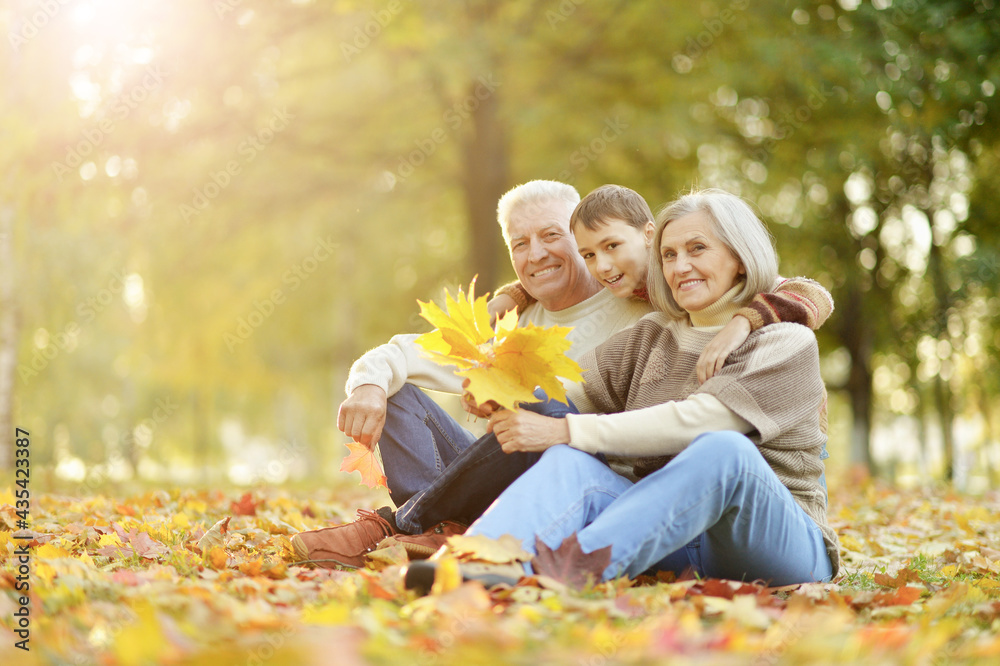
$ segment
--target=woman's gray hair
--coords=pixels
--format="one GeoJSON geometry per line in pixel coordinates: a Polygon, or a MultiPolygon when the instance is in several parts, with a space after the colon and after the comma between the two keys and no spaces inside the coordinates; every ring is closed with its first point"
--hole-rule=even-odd
{"type": "Polygon", "coordinates": [[[660,246],[664,229],[670,222],[699,211],[705,212],[710,218],[714,233],[741,263],[745,271],[743,287],[732,300],[741,306],[747,304],[756,294],[772,291],[778,274],[778,259],[771,235],[750,206],[740,197],[718,189],[704,189],[687,194],[664,206],[656,216],[655,233],[649,259],[647,286],[651,302],[657,309],[676,319],[685,319],[688,313],[677,304],[663,274],[660,246]]]}
{"type": "Polygon", "coordinates": [[[509,248],[510,242],[508,228],[510,217],[519,208],[533,204],[540,204],[555,200],[561,200],[567,202],[571,212],[580,201],[580,195],[573,186],[556,181],[542,180],[533,180],[514,187],[500,198],[497,208],[497,218],[502,230],[503,237],[509,248]]]}

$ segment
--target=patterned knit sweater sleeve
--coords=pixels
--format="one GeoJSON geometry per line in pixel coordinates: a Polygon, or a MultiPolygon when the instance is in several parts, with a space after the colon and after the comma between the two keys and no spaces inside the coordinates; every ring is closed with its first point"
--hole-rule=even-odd
{"type": "Polygon", "coordinates": [[[815,331],[824,324],[834,309],[833,297],[819,282],[803,277],[788,278],[779,278],[772,292],[758,294],[744,307],[736,313],[747,318],[751,325],[751,330],[757,330],[765,326],[780,322],[787,322],[801,324],[815,331]]]}
{"type": "Polygon", "coordinates": [[[521,313],[530,305],[536,301],[524,288],[518,280],[499,287],[495,290],[494,297],[504,295],[508,296],[515,302],[518,312],[521,313]]]}

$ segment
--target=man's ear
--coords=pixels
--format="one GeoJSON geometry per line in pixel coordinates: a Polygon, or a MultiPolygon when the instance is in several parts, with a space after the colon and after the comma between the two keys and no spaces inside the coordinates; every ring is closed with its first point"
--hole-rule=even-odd
{"type": "Polygon", "coordinates": [[[655,233],[655,226],[652,221],[648,221],[645,227],[644,232],[647,248],[651,245],[653,237],[655,233]]]}

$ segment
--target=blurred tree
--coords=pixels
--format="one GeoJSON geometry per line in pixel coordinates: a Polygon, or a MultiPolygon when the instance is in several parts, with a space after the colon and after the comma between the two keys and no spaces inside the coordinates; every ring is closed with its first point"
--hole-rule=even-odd
{"type": "MultiPolygon", "coordinates": [[[[870,432],[882,417],[915,415],[929,434],[938,420],[950,455],[954,419],[973,410],[985,414],[988,441],[997,397],[997,215],[989,199],[1000,160],[996,130],[998,21],[992,2],[722,2],[625,2],[413,3],[389,0],[178,2],[107,0],[66,7],[32,30],[33,3],[19,1],[0,11],[3,34],[34,35],[0,53],[5,85],[0,106],[0,424],[9,438],[11,412],[19,424],[40,428],[38,460],[103,463],[191,471],[192,478],[217,482],[224,466],[250,454],[223,448],[220,426],[229,418],[276,445],[303,440],[326,445],[350,361],[394,332],[422,328],[414,303],[479,274],[483,291],[512,278],[495,222],[495,201],[511,185],[538,177],[569,181],[583,193],[607,181],[633,186],[655,207],[691,186],[723,186],[758,203],[784,251],[783,273],[814,275],[833,291],[838,311],[819,335],[827,357],[850,359],[835,385],[853,409],[851,459],[871,467],[870,432]]],[[[320,469],[326,452],[307,446],[310,469],[320,469]]]]}

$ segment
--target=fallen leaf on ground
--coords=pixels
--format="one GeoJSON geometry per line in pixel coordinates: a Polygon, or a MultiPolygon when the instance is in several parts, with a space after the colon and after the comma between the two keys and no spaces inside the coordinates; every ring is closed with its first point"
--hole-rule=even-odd
{"type": "Polygon", "coordinates": [[[503,564],[515,562],[526,562],[532,560],[532,555],[523,549],[520,541],[512,535],[504,534],[499,539],[495,539],[481,535],[456,535],[448,538],[447,543],[453,554],[461,560],[472,559],[484,562],[503,564]]]}
{"type": "Polygon", "coordinates": [[[610,545],[589,553],[584,553],[579,545],[576,533],[564,539],[557,549],[552,550],[540,539],[536,539],[537,554],[533,561],[533,567],[536,573],[552,578],[573,588],[581,589],[589,583],[599,582],[605,569],[609,566],[612,548],[610,545]]]}
{"type": "Polygon", "coordinates": [[[880,573],[875,573],[873,577],[875,583],[886,587],[899,588],[904,586],[908,583],[913,582],[919,583],[922,582],[918,573],[912,569],[904,568],[899,571],[895,577],[880,573]]]}
{"type": "Polygon", "coordinates": [[[227,517],[216,522],[199,540],[197,546],[203,553],[214,547],[225,548],[225,538],[231,517],[227,517]]]}
{"type": "Polygon", "coordinates": [[[230,506],[233,515],[242,516],[255,516],[257,504],[253,499],[252,493],[247,492],[237,501],[231,503],[230,506]]]}

